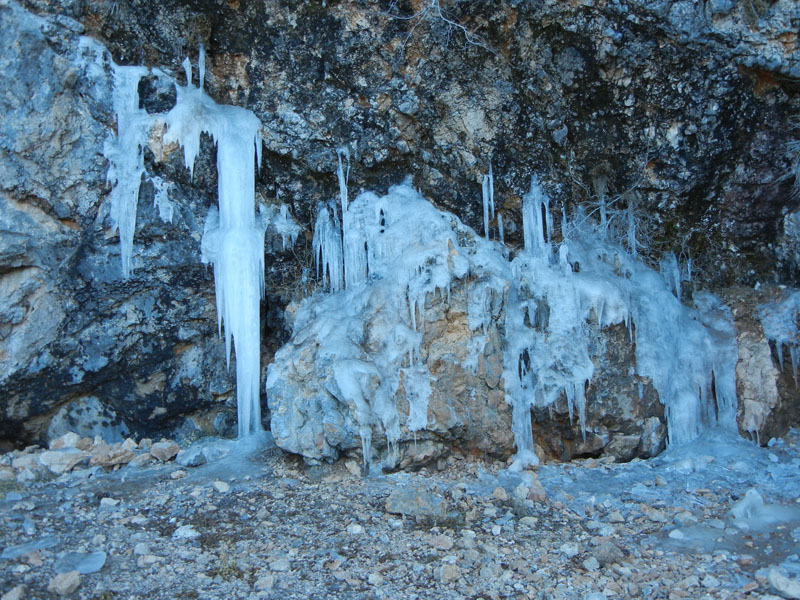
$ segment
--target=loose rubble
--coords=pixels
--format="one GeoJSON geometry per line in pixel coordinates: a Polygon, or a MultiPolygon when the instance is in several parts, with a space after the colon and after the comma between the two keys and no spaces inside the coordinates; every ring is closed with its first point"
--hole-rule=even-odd
{"type": "MultiPolygon", "coordinates": [[[[58,475],[41,458],[51,452],[71,451],[81,440],[56,440],[49,449],[30,448],[0,456],[0,471],[14,475],[0,480],[0,588],[3,600],[64,597],[89,599],[262,598],[517,598],[599,600],[603,598],[793,598],[800,583],[800,432],[794,431],[765,450],[743,440],[712,437],[686,448],[674,448],[658,458],[619,464],[597,459],[543,465],[535,471],[512,473],[502,464],[456,453],[418,472],[363,475],[344,461],[312,467],[268,444],[245,453],[228,441],[228,455],[194,468],[180,465],[155,459],[150,450],[170,442],[109,445],[98,439],[83,444],[87,457],[58,475]],[[90,457],[119,455],[122,447],[133,455],[125,465],[113,462],[92,465],[90,457]],[[133,466],[134,460],[146,455],[154,461],[143,467],[133,466]]],[[[205,442],[216,447],[224,455],[223,442],[205,442]]]]}

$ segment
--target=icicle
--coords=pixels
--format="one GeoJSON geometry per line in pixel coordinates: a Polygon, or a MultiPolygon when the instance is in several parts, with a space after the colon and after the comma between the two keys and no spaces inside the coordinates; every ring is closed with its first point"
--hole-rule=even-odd
{"type": "Polygon", "coordinates": [[[192,87],[192,66],[190,61],[187,56],[182,63],[184,69],[186,80],[186,87],[188,88],[192,87]]]}
{"type": "Polygon", "coordinates": [[[503,218],[501,213],[498,213],[497,217],[499,236],[500,242],[501,244],[505,244],[504,237],[504,229],[503,218]]]}
{"type": "Polygon", "coordinates": [[[104,153],[109,162],[107,181],[112,184],[110,215],[120,237],[120,249],[123,277],[128,278],[133,269],[132,256],[138,199],[142,176],[145,172],[142,148],[152,125],[152,121],[149,115],[139,107],[138,85],[141,78],[149,71],[143,67],[126,67],[114,66],[114,84],[113,103],[117,118],[117,134],[105,142],[104,153]]]}
{"type": "Polygon", "coordinates": [[[347,212],[348,208],[347,186],[347,182],[349,178],[350,160],[349,148],[346,145],[336,150],[338,166],[337,169],[337,175],[339,186],[341,204],[343,216],[347,212]],[[343,166],[343,156],[345,160],[346,167],[343,166]]]}
{"type": "Polygon", "coordinates": [[[312,242],[312,248],[316,269],[316,276],[323,284],[327,278],[330,291],[334,292],[344,289],[342,246],[342,236],[340,227],[333,207],[334,217],[331,219],[328,207],[325,203],[319,203],[317,207],[317,215],[312,242]]]}
{"type": "Polygon", "coordinates": [[[604,175],[599,175],[594,178],[593,182],[598,201],[600,217],[600,230],[604,238],[607,234],[608,225],[606,195],[607,195],[607,177],[604,175]]]}
{"type": "Polygon", "coordinates": [[[488,175],[484,176],[482,184],[483,211],[484,223],[484,229],[486,240],[490,239],[489,230],[490,217],[494,219],[495,213],[495,209],[493,189],[493,177],[492,166],[490,162],[488,175]]]}
{"type": "Polygon", "coordinates": [[[206,57],[205,52],[204,45],[200,43],[199,48],[198,68],[199,76],[198,86],[201,90],[204,88],[205,70],[205,61],[206,57]]]}
{"type": "Polygon", "coordinates": [[[242,108],[217,104],[198,87],[191,86],[192,64],[186,59],[184,63],[188,85],[177,87],[177,103],[164,119],[167,125],[166,143],[176,141],[183,145],[185,161],[191,173],[198,152],[201,132],[208,132],[217,144],[218,201],[219,207],[218,220],[207,220],[203,246],[204,257],[213,261],[218,320],[219,326],[223,326],[228,364],[234,347],[236,352],[236,370],[239,438],[262,432],[260,412],[260,302],[264,296],[264,234],[268,219],[262,210],[257,221],[254,209],[256,143],[261,125],[254,113],[242,108]],[[217,224],[215,231],[209,228],[217,224]]]}
{"type": "Polygon", "coordinates": [[[525,251],[536,256],[549,256],[549,242],[552,235],[552,222],[549,212],[549,199],[542,190],[536,177],[532,175],[529,193],[523,197],[523,231],[525,251]]]}
{"type": "Polygon", "coordinates": [[[638,255],[636,239],[636,224],[634,210],[634,203],[632,195],[629,200],[627,212],[628,220],[627,242],[629,251],[632,257],[636,258],[638,255]]]}

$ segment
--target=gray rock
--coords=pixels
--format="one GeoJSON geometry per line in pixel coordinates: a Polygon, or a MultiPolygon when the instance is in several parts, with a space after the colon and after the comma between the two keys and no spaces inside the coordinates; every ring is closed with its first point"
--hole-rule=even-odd
{"type": "Polygon", "coordinates": [[[388,497],[385,503],[385,511],[392,514],[399,514],[411,517],[420,517],[428,519],[440,519],[446,516],[446,502],[441,495],[431,493],[423,488],[402,486],[394,490],[388,497]]]}

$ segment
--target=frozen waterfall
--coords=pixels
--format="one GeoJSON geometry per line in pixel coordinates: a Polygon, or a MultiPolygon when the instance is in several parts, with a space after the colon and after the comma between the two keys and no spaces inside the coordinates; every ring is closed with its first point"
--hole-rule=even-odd
{"type": "MultiPolygon", "coordinates": [[[[165,143],[178,142],[183,148],[185,165],[192,173],[200,148],[200,135],[207,132],[217,144],[218,208],[209,213],[202,242],[202,262],[213,263],[219,333],[224,333],[228,365],[235,348],[238,419],[239,438],[262,432],[259,395],[260,385],[260,303],[264,296],[264,236],[270,214],[262,207],[257,216],[254,205],[255,171],[260,159],[260,121],[251,111],[238,107],[218,104],[202,90],[206,58],[201,46],[199,60],[199,82],[197,87],[192,85],[192,68],[188,58],[184,63],[187,82],[185,86],[177,85],[177,103],[167,115],[151,115],[139,108],[138,83],[149,69],[113,65],[115,80],[114,104],[118,121],[118,132],[106,145],[105,153],[109,161],[108,180],[113,184],[111,215],[120,233],[123,274],[127,277],[133,269],[132,252],[139,187],[145,173],[142,150],[157,119],[163,119],[166,126],[165,143]]],[[[276,219],[284,242],[295,238],[299,230],[283,207],[276,219]]],[[[165,206],[170,208],[162,180],[155,178],[159,195],[156,199],[161,212],[165,206]]]]}

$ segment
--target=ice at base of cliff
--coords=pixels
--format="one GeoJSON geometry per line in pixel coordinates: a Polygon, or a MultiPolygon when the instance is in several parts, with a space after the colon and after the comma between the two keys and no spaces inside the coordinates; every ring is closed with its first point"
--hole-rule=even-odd
{"type": "MultiPolygon", "coordinates": [[[[337,385],[357,416],[368,462],[373,426],[385,434],[391,447],[399,438],[404,425],[410,432],[421,428],[423,399],[429,395],[420,349],[426,297],[438,294],[448,299],[454,280],[468,280],[468,323],[474,339],[462,367],[474,370],[487,328],[498,327],[503,334],[505,400],[512,406],[517,468],[537,463],[530,425],[530,408],[547,407],[565,396],[572,416],[583,426],[586,418],[585,388],[593,375],[589,328],[625,323],[636,349],[636,374],[650,378],[665,406],[671,443],[688,442],[710,424],[735,429],[735,385],[736,341],[729,310],[711,294],[698,294],[695,308],[680,304],[675,269],[665,269],[666,278],[642,264],[604,229],[579,212],[563,220],[563,239],[557,243],[547,197],[535,178],[523,200],[524,249],[509,263],[506,247],[479,236],[452,214],[438,210],[407,183],[392,187],[384,197],[368,192],[348,201],[341,161],[338,168],[341,204],[319,205],[313,246],[319,280],[332,294],[317,293],[304,301],[295,315],[294,335],[322,340],[321,354],[335,358],[337,385]],[[400,416],[394,401],[403,376],[406,396],[419,399],[409,416],[400,416]],[[500,302],[505,308],[505,322],[499,322],[490,308],[500,302]],[[369,340],[365,340],[367,318],[370,322],[369,340]]],[[[483,197],[486,214],[492,214],[491,178],[486,178],[483,197]]],[[[277,362],[269,367],[268,387],[288,367],[277,362]]]]}

